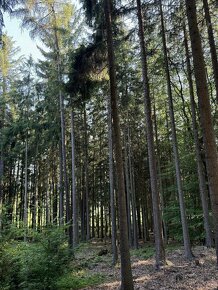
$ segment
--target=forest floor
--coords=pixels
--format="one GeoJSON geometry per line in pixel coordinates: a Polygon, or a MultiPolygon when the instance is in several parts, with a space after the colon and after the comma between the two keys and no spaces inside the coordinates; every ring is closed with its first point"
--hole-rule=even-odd
{"type": "MultiPolygon", "coordinates": [[[[142,245],[139,249],[131,251],[131,257],[134,285],[134,289],[145,289],[166,290],[177,289],[184,290],[188,289],[203,290],[218,290],[218,271],[216,268],[216,263],[215,250],[201,246],[197,246],[192,249],[195,257],[192,261],[187,261],[183,256],[183,250],[181,246],[172,246],[167,249],[167,265],[163,267],[160,271],[155,270],[154,250],[152,246],[146,245],[142,245]]],[[[75,256],[74,265],[72,265],[78,272],[78,278],[82,279],[86,276],[98,278],[93,284],[96,286],[91,286],[83,287],[82,289],[89,289],[98,290],[102,289],[113,290],[120,288],[120,266],[118,263],[114,268],[112,265],[112,256],[110,252],[110,246],[98,241],[92,241],[92,243],[84,244],[76,251],[75,256]],[[102,250],[106,250],[104,254],[102,250]]]]}

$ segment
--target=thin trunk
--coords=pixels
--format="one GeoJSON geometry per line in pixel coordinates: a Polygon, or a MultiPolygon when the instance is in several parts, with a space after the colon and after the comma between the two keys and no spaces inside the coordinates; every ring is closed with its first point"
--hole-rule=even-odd
{"type": "Polygon", "coordinates": [[[198,99],[199,103],[200,119],[203,132],[203,138],[205,147],[206,161],[207,168],[212,210],[214,222],[215,240],[216,245],[217,265],[218,267],[218,168],[217,151],[213,126],[211,112],[206,76],[205,66],[203,52],[200,35],[197,23],[197,19],[196,4],[195,0],[186,0],[186,9],[188,20],[191,42],[193,58],[194,66],[194,71],[196,83],[198,99]]]}
{"type": "Polygon", "coordinates": [[[159,183],[160,201],[160,207],[161,211],[163,228],[163,232],[165,244],[166,244],[168,240],[167,233],[167,226],[166,222],[163,218],[164,206],[164,201],[163,188],[163,184],[161,176],[161,168],[160,153],[159,146],[158,131],[157,124],[156,107],[154,102],[154,123],[155,139],[156,143],[157,161],[157,170],[159,178],[159,183]]]}
{"type": "Polygon", "coordinates": [[[61,146],[61,142],[59,142],[59,225],[63,225],[64,219],[64,202],[63,185],[63,173],[62,169],[63,167],[62,155],[61,146]]]}
{"type": "Polygon", "coordinates": [[[208,196],[205,177],[204,175],[203,166],[201,158],[200,146],[198,132],[197,120],[195,106],[194,92],[194,88],[192,78],[192,74],[191,63],[189,53],[188,43],[186,33],[186,29],[184,25],[184,40],[186,55],[187,70],[188,76],[189,88],[190,100],[192,116],[192,123],[193,131],[195,146],[195,152],[196,156],[198,173],[199,185],[199,189],[200,193],[203,212],[204,222],[204,226],[206,237],[206,244],[207,248],[212,246],[212,242],[211,229],[209,221],[209,217],[208,200],[207,196],[208,196]]]}
{"type": "Polygon", "coordinates": [[[27,139],[26,137],[25,144],[25,177],[24,194],[24,220],[23,218],[24,224],[24,231],[25,229],[24,236],[24,241],[26,241],[27,234],[28,220],[28,188],[28,166],[27,162],[28,160],[28,146],[27,139]]]}
{"type": "Polygon", "coordinates": [[[73,228],[73,247],[77,246],[78,242],[78,226],[77,207],[77,199],[76,186],[75,167],[75,147],[74,120],[74,114],[72,110],[71,113],[71,155],[72,161],[71,159],[72,165],[72,210],[73,228]]]}
{"type": "Polygon", "coordinates": [[[117,261],[118,257],[116,241],[117,240],[116,231],[116,217],[115,202],[114,181],[114,177],[113,158],[113,143],[112,126],[111,109],[111,105],[109,97],[107,98],[108,116],[108,138],[109,158],[109,173],[110,193],[110,206],[111,218],[112,238],[111,236],[112,242],[112,259],[113,265],[115,265],[117,261]]]}
{"type": "Polygon", "coordinates": [[[216,93],[216,98],[218,104],[218,59],[216,50],[216,46],[214,37],[212,24],[209,7],[208,2],[208,0],[203,0],[203,5],[205,16],[207,26],[209,43],[210,47],[211,56],[213,71],[215,85],[216,93]]]}
{"type": "Polygon", "coordinates": [[[134,171],[132,163],[132,157],[131,159],[132,154],[131,150],[130,131],[129,127],[127,130],[127,138],[128,154],[127,152],[128,158],[129,177],[130,185],[131,202],[132,208],[132,217],[133,235],[132,245],[134,248],[138,248],[138,239],[137,228],[136,209],[135,195],[134,176],[134,171]]]}
{"type": "Polygon", "coordinates": [[[118,196],[119,218],[120,240],[121,269],[121,289],[126,290],[134,290],[130,258],[130,254],[128,242],[128,230],[126,214],[127,214],[126,206],[125,187],[123,167],[122,149],[121,140],[120,123],[117,102],[118,95],[117,92],[117,86],[115,66],[115,60],[113,42],[111,10],[112,1],[108,0],[104,0],[104,9],[106,25],[106,32],[108,55],[108,60],[110,83],[110,96],[112,119],[113,121],[114,139],[116,168],[118,191],[118,196]]]}
{"type": "Polygon", "coordinates": [[[87,125],[87,121],[86,108],[84,105],[84,132],[85,150],[85,199],[86,203],[85,207],[86,217],[86,240],[89,240],[90,238],[90,221],[89,202],[89,179],[88,160],[88,138],[87,125]]]}
{"type": "Polygon", "coordinates": [[[154,230],[155,241],[156,257],[156,266],[159,270],[161,264],[165,262],[165,253],[163,240],[162,227],[162,223],[160,207],[160,196],[158,188],[158,178],[157,173],[155,152],[154,141],[154,137],[152,120],[151,109],[151,102],[149,88],[149,84],[147,66],[147,62],[146,49],[144,35],[141,6],[141,1],[137,0],[137,12],[139,28],[139,32],[141,55],[142,70],[143,80],[143,84],[144,100],[145,110],[146,124],[147,138],[148,148],[149,164],[150,178],[152,197],[153,216],[154,230]]]}
{"type": "MultiPolygon", "coordinates": [[[[56,56],[57,74],[57,79],[59,86],[58,92],[59,96],[59,105],[60,115],[61,137],[61,147],[62,163],[63,177],[64,183],[63,194],[65,191],[66,201],[66,222],[69,223],[71,218],[71,214],[70,199],[68,183],[67,168],[66,159],[66,155],[65,134],[65,127],[64,106],[64,98],[63,93],[61,88],[62,84],[61,60],[60,56],[59,39],[58,41],[57,24],[55,11],[53,5],[51,5],[54,21],[55,26],[54,27],[55,49],[56,56]]],[[[71,242],[71,229],[70,227],[68,232],[69,236],[69,245],[71,242]]]]}
{"type": "Polygon", "coordinates": [[[171,80],[169,70],[168,55],[167,51],[165,31],[163,11],[162,8],[162,2],[163,1],[159,0],[160,12],[161,20],[162,40],[163,44],[164,58],[165,70],[167,82],[168,97],[169,109],[169,113],[171,125],[172,135],[172,141],[173,147],[174,159],[176,174],[177,187],[178,191],[179,199],[180,211],[183,234],[183,238],[185,251],[185,257],[189,259],[191,259],[193,256],[191,249],[191,246],[189,233],[187,220],[185,204],[184,195],[182,187],[182,184],[180,168],[180,164],[178,148],[177,135],[176,131],[175,122],[174,110],[172,93],[171,84],[171,80]]]}
{"type": "Polygon", "coordinates": [[[131,247],[132,243],[132,239],[131,222],[131,216],[130,199],[130,184],[129,175],[128,164],[127,141],[127,134],[125,134],[124,143],[124,161],[125,175],[126,193],[127,212],[127,216],[128,234],[129,244],[131,247]]]}

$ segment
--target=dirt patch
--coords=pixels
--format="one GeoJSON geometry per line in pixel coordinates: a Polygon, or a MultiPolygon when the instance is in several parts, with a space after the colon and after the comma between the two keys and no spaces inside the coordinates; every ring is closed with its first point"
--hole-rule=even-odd
{"type": "MultiPolygon", "coordinates": [[[[154,265],[154,258],[149,258],[147,259],[138,257],[133,255],[131,259],[132,263],[132,268],[134,283],[134,289],[141,290],[139,289],[172,290],[176,289],[183,290],[189,289],[202,290],[218,290],[218,271],[216,268],[216,263],[215,250],[206,248],[201,246],[197,246],[193,250],[195,257],[192,261],[187,261],[183,256],[183,249],[172,250],[167,252],[167,265],[163,267],[160,271],[156,271],[154,265]]],[[[89,270],[91,274],[100,273],[105,276],[108,282],[94,287],[83,288],[85,289],[93,289],[97,290],[104,289],[120,289],[120,269],[119,265],[112,267],[108,261],[101,260],[103,261],[97,263],[89,270]]]]}

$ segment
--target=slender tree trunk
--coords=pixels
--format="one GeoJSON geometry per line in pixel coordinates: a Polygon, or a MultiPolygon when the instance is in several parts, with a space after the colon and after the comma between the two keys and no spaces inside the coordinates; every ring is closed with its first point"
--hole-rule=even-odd
{"type": "Polygon", "coordinates": [[[167,226],[166,222],[163,218],[164,206],[164,199],[163,188],[163,184],[161,176],[161,162],[159,145],[158,132],[157,122],[156,109],[155,102],[154,104],[154,126],[156,146],[157,158],[157,170],[159,178],[159,183],[160,201],[160,207],[162,219],[163,228],[163,232],[165,244],[166,244],[168,240],[167,233],[167,226]]]}
{"type": "Polygon", "coordinates": [[[194,138],[195,145],[195,149],[197,164],[198,173],[199,185],[199,189],[200,193],[203,212],[204,222],[204,226],[206,237],[206,244],[207,248],[212,246],[212,242],[211,229],[209,221],[209,213],[208,204],[207,191],[206,182],[204,174],[202,161],[201,159],[200,146],[198,132],[197,120],[195,106],[194,94],[194,90],[192,78],[192,74],[191,63],[189,53],[188,43],[187,39],[185,25],[184,28],[184,40],[186,55],[187,70],[188,76],[189,88],[192,117],[192,123],[194,138]]]}
{"type": "Polygon", "coordinates": [[[28,163],[27,165],[28,157],[28,144],[27,139],[26,137],[25,144],[25,177],[24,194],[24,230],[25,228],[24,237],[24,241],[26,241],[27,234],[28,220],[28,163]]]}
{"type": "Polygon", "coordinates": [[[3,153],[1,149],[0,154],[0,235],[1,237],[2,223],[2,215],[3,199],[3,153]]]}
{"type": "Polygon", "coordinates": [[[116,214],[115,205],[114,186],[114,177],[113,158],[113,140],[112,135],[113,137],[112,130],[112,124],[111,109],[111,105],[109,97],[107,98],[108,116],[108,138],[109,158],[109,172],[110,192],[110,206],[111,218],[112,238],[112,261],[113,265],[115,265],[117,261],[118,257],[116,241],[117,241],[116,230],[116,214]]]}
{"type": "Polygon", "coordinates": [[[63,225],[64,219],[64,202],[63,185],[63,172],[62,170],[63,166],[62,153],[61,146],[61,142],[59,142],[59,224],[62,225],[63,225]]]}
{"type": "Polygon", "coordinates": [[[87,121],[86,108],[84,104],[84,141],[85,149],[84,147],[85,153],[85,197],[86,205],[85,203],[86,221],[86,240],[89,240],[90,238],[90,220],[89,201],[89,179],[88,160],[88,138],[87,125],[87,121]]]}
{"type": "Polygon", "coordinates": [[[127,130],[127,142],[128,154],[127,152],[128,160],[129,173],[130,189],[131,198],[132,212],[132,218],[133,234],[133,238],[132,245],[135,249],[138,248],[138,237],[137,228],[136,209],[135,195],[134,176],[134,171],[132,163],[132,157],[131,159],[132,154],[131,150],[130,131],[129,127],[127,130]]]}
{"type": "Polygon", "coordinates": [[[203,0],[203,5],[205,16],[207,26],[209,43],[210,47],[211,56],[213,71],[215,85],[216,91],[216,98],[218,104],[218,59],[217,57],[216,46],[213,31],[212,23],[210,13],[208,2],[208,0],[203,0]]]}
{"type": "MultiPolygon", "coordinates": [[[[55,11],[53,5],[51,5],[54,21],[54,27],[55,49],[56,56],[57,74],[57,79],[59,86],[58,92],[59,96],[59,105],[60,115],[61,137],[61,147],[62,163],[63,177],[64,183],[63,194],[65,191],[66,201],[66,222],[69,223],[71,218],[71,214],[70,199],[68,181],[67,171],[66,156],[65,134],[65,127],[64,106],[64,98],[63,93],[61,88],[62,84],[62,83],[61,61],[59,43],[57,29],[57,23],[55,11]]],[[[68,231],[69,239],[69,246],[72,242],[72,230],[70,226],[68,231]]]]}
{"type": "Polygon", "coordinates": [[[206,161],[211,201],[212,210],[214,222],[215,238],[216,247],[217,263],[218,267],[218,168],[217,151],[213,126],[211,114],[211,110],[208,91],[205,66],[203,53],[200,35],[197,23],[196,3],[195,0],[186,0],[186,9],[188,20],[191,42],[193,58],[194,66],[194,71],[197,89],[198,100],[199,102],[200,119],[203,132],[203,138],[205,147],[206,161]]]}
{"type": "Polygon", "coordinates": [[[143,23],[142,18],[141,5],[141,1],[137,0],[137,12],[139,28],[139,32],[141,55],[142,70],[143,80],[144,102],[145,108],[146,124],[147,138],[148,148],[149,164],[150,178],[152,197],[153,216],[154,230],[155,241],[156,257],[156,266],[159,270],[161,263],[165,263],[165,253],[163,240],[162,229],[162,223],[160,207],[160,195],[158,189],[158,178],[157,173],[155,152],[154,141],[154,137],[152,120],[151,109],[151,105],[147,67],[146,47],[145,45],[143,23]]]}
{"type": "Polygon", "coordinates": [[[128,232],[129,246],[132,246],[132,238],[131,221],[131,216],[130,199],[130,183],[129,176],[128,163],[127,142],[127,134],[125,134],[124,137],[124,161],[125,175],[126,193],[127,212],[127,218],[128,232]]]}
{"type": "Polygon", "coordinates": [[[126,206],[125,187],[123,167],[122,148],[121,141],[121,137],[119,116],[117,102],[117,87],[115,65],[115,60],[113,43],[112,28],[111,9],[112,1],[108,0],[104,0],[104,9],[106,25],[106,32],[108,55],[108,60],[110,83],[110,96],[112,119],[113,121],[114,139],[116,168],[118,191],[118,196],[119,218],[120,240],[121,269],[121,289],[126,290],[133,290],[133,280],[131,267],[130,256],[128,241],[128,230],[126,214],[127,214],[126,206]]]}
{"type": "Polygon", "coordinates": [[[168,95],[169,111],[171,126],[172,134],[172,138],[174,158],[176,173],[177,186],[179,197],[180,212],[182,225],[183,234],[183,238],[186,258],[191,259],[193,256],[191,249],[191,245],[190,240],[187,220],[185,204],[184,195],[182,187],[182,184],[180,168],[180,163],[178,150],[178,146],[176,130],[175,123],[174,109],[173,102],[171,84],[171,80],[169,71],[168,56],[166,43],[165,30],[163,14],[162,5],[162,1],[160,0],[159,1],[161,20],[162,38],[164,54],[164,58],[167,83],[168,95]]]}
{"type": "Polygon", "coordinates": [[[72,165],[72,211],[73,229],[73,247],[77,246],[78,242],[78,226],[77,207],[77,200],[76,187],[75,168],[75,145],[74,126],[74,114],[72,109],[71,114],[71,153],[72,161],[71,159],[72,165]]]}

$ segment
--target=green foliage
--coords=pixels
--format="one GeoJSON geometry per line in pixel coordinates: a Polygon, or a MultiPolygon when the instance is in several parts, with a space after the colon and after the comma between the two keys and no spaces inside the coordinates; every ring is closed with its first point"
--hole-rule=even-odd
{"type": "Polygon", "coordinates": [[[65,275],[58,280],[56,284],[57,289],[61,289],[59,290],[66,289],[80,289],[85,287],[97,285],[103,282],[104,280],[104,276],[100,274],[90,275],[88,275],[83,271],[76,274],[74,273],[69,273],[65,275]]]}
{"type": "MultiPolygon", "coordinates": [[[[165,207],[164,212],[164,220],[165,220],[167,224],[168,236],[173,240],[180,242],[184,241],[183,240],[182,228],[180,216],[180,212],[179,205],[174,202],[172,202],[169,206],[165,207]]],[[[191,204],[189,204],[186,211],[187,215],[189,229],[190,239],[192,243],[195,243],[203,240],[205,236],[203,225],[203,215],[202,210],[195,207],[191,204]]]]}
{"type": "Polygon", "coordinates": [[[5,266],[1,267],[0,278],[2,284],[1,289],[42,289],[56,289],[56,281],[66,270],[71,257],[67,245],[66,247],[64,230],[52,227],[44,229],[41,233],[34,233],[33,236],[34,241],[30,243],[20,242],[13,240],[5,241],[1,243],[0,250],[1,255],[0,264],[5,266]]]}
{"type": "Polygon", "coordinates": [[[154,256],[155,252],[155,250],[153,246],[145,246],[147,247],[142,247],[138,249],[131,250],[131,255],[133,255],[140,258],[144,259],[148,259],[154,256]]]}

